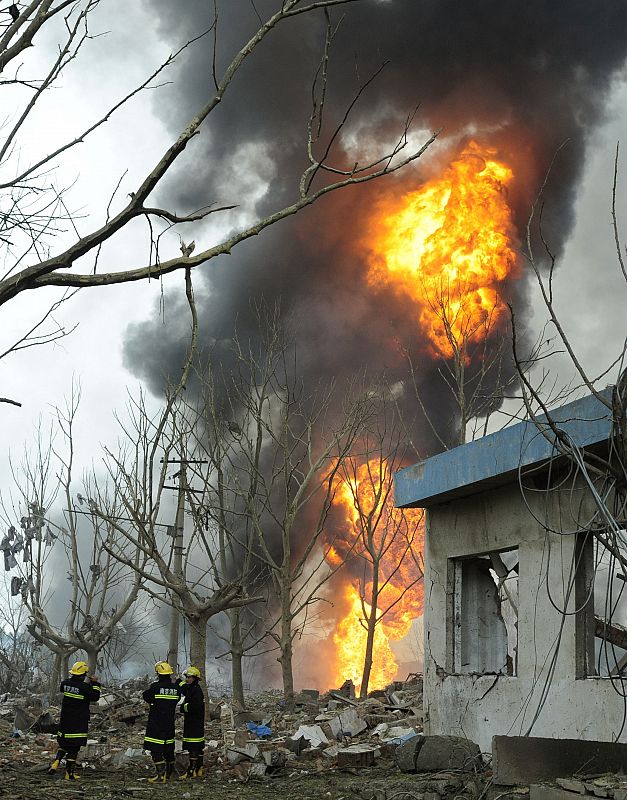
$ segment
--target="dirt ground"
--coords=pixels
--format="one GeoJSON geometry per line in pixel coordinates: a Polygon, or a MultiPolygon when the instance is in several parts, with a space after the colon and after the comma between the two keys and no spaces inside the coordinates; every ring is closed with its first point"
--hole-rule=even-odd
{"type": "Polygon", "coordinates": [[[404,800],[413,800],[423,797],[425,776],[403,775],[391,763],[360,770],[329,768],[323,771],[303,774],[299,769],[273,778],[251,778],[244,782],[210,770],[201,781],[172,781],[165,785],[152,786],[146,782],[151,771],[136,765],[115,769],[83,769],[80,782],[71,783],[64,781],[62,773],[51,777],[45,774],[45,766],[19,769],[6,765],[0,772],[0,797],[21,800],[76,798],[86,797],[90,800],[127,800],[132,797],[148,800],[166,795],[170,798],[189,800],[196,798],[218,798],[222,800],[262,800],[266,798],[281,798],[285,800],[404,800]]]}

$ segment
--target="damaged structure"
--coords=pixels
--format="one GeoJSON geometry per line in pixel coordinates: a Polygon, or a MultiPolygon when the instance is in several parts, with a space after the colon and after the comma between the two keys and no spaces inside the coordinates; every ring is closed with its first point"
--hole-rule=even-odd
{"type": "MultiPolygon", "coordinates": [[[[534,422],[523,422],[403,470],[396,475],[395,495],[397,507],[424,507],[427,511],[425,558],[424,733],[464,736],[478,743],[484,752],[492,749],[492,736],[526,736],[597,741],[627,741],[626,708],[622,672],[626,659],[627,633],[621,623],[620,595],[626,579],[622,568],[598,543],[585,523],[599,518],[593,487],[573,461],[559,453],[534,422]]],[[[561,407],[552,417],[574,449],[605,455],[610,445],[612,426],[611,411],[593,395],[561,407]]],[[[601,394],[611,400],[611,388],[601,394]]]]}

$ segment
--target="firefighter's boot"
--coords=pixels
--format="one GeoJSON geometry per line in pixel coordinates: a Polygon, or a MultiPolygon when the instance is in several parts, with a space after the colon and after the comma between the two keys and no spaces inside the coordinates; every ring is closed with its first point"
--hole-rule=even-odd
{"type": "Polygon", "coordinates": [[[154,762],[156,773],[153,777],[147,779],[149,783],[166,783],[166,764],[165,760],[157,762],[154,762]]]}
{"type": "Polygon", "coordinates": [[[58,769],[62,760],[66,754],[65,750],[59,749],[56,754],[54,759],[51,763],[47,771],[47,774],[54,775],[58,769]]]}
{"type": "Polygon", "coordinates": [[[176,778],[175,771],[175,762],[171,761],[166,761],[166,771],[165,773],[166,781],[172,780],[176,778]]]}
{"type": "Polygon", "coordinates": [[[75,773],[76,765],[76,758],[71,758],[67,757],[66,760],[66,770],[64,778],[66,780],[79,781],[79,776],[75,773]]]}
{"type": "Polygon", "coordinates": [[[196,760],[194,775],[197,779],[202,779],[204,773],[203,762],[203,756],[199,755],[196,760]]]}
{"type": "Polygon", "coordinates": [[[189,765],[185,771],[179,776],[179,780],[187,780],[192,777],[193,777],[193,773],[194,757],[190,755],[189,758],[189,765]]]}

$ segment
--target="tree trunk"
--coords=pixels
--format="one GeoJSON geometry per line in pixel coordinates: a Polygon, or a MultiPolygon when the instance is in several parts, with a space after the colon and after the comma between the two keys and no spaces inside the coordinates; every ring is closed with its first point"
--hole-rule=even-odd
{"type": "Polygon", "coordinates": [[[53,670],[51,676],[49,690],[51,696],[58,694],[61,681],[68,676],[69,670],[69,661],[70,657],[74,653],[62,652],[54,652],[53,670]]]}
{"type": "Polygon", "coordinates": [[[97,663],[99,652],[100,651],[94,650],[87,651],[87,662],[89,669],[89,674],[97,674],[97,663]]]}
{"type": "Polygon", "coordinates": [[[53,667],[50,678],[50,694],[58,692],[61,681],[67,675],[67,657],[60,653],[54,653],[53,667]]]}
{"type": "Polygon", "coordinates": [[[172,667],[176,673],[179,667],[179,633],[180,613],[174,604],[170,610],[169,646],[166,660],[172,667]]]}
{"type": "Polygon", "coordinates": [[[190,630],[190,648],[191,664],[199,669],[204,677],[206,672],[206,652],[208,615],[203,614],[187,618],[190,630]]]}
{"type": "Polygon", "coordinates": [[[360,692],[360,698],[363,699],[367,697],[373,660],[374,639],[376,623],[376,609],[372,609],[368,621],[367,635],[364,667],[360,692]]]}
{"type": "Polygon", "coordinates": [[[294,689],[292,665],[293,647],[291,624],[291,585],[284,585],[281,590],[281,604],[282,608],[281,619],[281,633],[279,662],[281,663],[284,696],[286,711],[291,712],[294,708],[294,689]]]}
{"type": "Polygon", "coordinates": [[[367,635],[362,682],[360,690],[360,698],[367,698],[370,675],[373,661],[374,640],[377,621],[378,585],[378,565],[373,564],[373,574],[371,595],[369,599],[370,613],[367,622],[367,635]]]}
{"type": "Polygon", "coordinates": [[[245,702],[243,682],[243,648],[241,626],[241,611],[238,607],[230,610],[229,614],[230,624],[230,644],[231,660],[232,694],[233,704],[239,706],[243,711],[246,707],[245,702]]]}
{"type": "MultiPolygon", "coordinates": [[[[190,647],[191,665],[195,666],[201,671],[202,679],[206,679],[206,658],[208,614],[203,614],[199,616],[187,617],[190,630],[190,647]]],[[[206,721],[207,706],[205,704],[205,723],[206,721]]]]}

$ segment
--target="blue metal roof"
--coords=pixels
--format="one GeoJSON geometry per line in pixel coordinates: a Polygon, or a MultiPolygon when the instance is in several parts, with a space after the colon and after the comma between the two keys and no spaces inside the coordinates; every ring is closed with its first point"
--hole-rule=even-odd
{"type": "MultiPolygon", "coordinates": [[[[400,507],[426,507],[458,497],[465,496],[507,483],[514,478],[521,466],[530,467],[540,464],[556,454],[552,445],[532,421],[526,421],[437,455],[425,461],[399,471],[395,476],[395,506],[400,507]]],[[[612,426],[611,411],[592,394],[551,411],[551,416],[578,447],[592,447],[608,440],[612,426]]],[[[612,386],[598,393],[611,402],[612,386]]]]}

